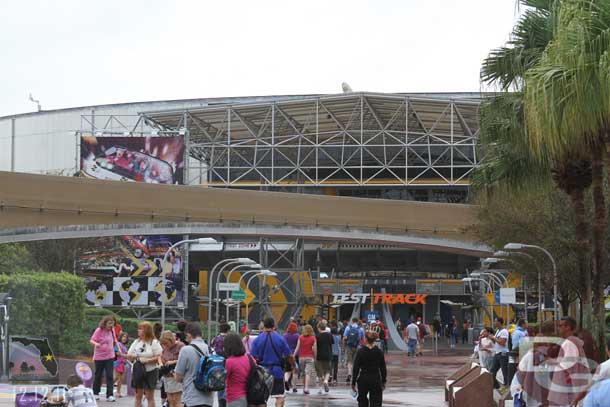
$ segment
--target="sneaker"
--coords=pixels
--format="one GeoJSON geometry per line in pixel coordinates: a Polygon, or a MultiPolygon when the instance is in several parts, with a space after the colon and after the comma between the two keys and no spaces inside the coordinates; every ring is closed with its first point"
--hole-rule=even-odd
{"type": "Polygon", "coordinates": [[[328,382],[325,381],[324,384],[324,390],[327,394],[329,391],[329,386],[328,382]]]}
{"type": "Polygon", "coordinates": [[[322,389],[319,389],[317,393],[318,395],[322,395],[323,393],[322,389]]]}
{"type": "Polygon", "coordinates": [[[115,402],[116,400],[114,396],[110,396],[106,398],[106,401],[109,402],[115,402]]]}
{"type": "Polygon", "coordinates": [[[95,394],[94,396],[95,400],[100,400],[100,398],[99,394],[95,394]]]}
{"type": "Polygon", "coordinates": [[[303,390],[303,394],[305,395],[309,395],[311,393],[307,390],[303,390]]]}
{"type": "Polygon", "coordinates": [[[295,388],[293,388],[292,391],[293,393],[297,393],[297,389],[295,388]]]}

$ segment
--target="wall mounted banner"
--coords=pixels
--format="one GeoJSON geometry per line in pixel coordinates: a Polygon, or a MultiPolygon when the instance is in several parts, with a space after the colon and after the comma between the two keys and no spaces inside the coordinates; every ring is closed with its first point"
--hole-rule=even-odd
{"type": "Polygon", "coordinates": [[[184,162],[184,154],[185,148],[183,136],[165,137],[104,137],[82,136],[81,141],[81,174],[87,177],[98,179],[165,184],[183,184],[184,162]]]}
{"type": "Polygon", "coordinates": [[[363,293],[334,293],[333,296],[333,303],[342,304],[355,304],[359,303],[364,304],[372,298],[374,304],[426,304],[426,300],[427,294],[373,294],[363,293]]]}
{"type": "Polygon", "coordinates": [[[181,237],[155,236],[122,236],[115,238],[100,238],[98,247],[94,250],[85,253],[78,258],[76,267],[78,272],[86,277],[86,301],[87,305],[106,306],[148,306],[161,304],[161,295],[164,295],[167,306],[180,306],[184,304],[184,293],[185,279],[183,275],[183,265],[181,251],[177,249],[173,250],[168,258],[171,268],[167,266],[165,272],[166,276],[165,293],[162,294],[163,288],[161,275],[162,271],[162,259],[167,249],[174,243],[178,241],[181,237]]]}

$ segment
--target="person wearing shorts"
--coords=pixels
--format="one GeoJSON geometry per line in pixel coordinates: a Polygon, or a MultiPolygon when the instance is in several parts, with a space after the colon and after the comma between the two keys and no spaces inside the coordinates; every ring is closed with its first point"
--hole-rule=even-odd
{"type": "Polygon", "coordinates": [[[251,348],[251,354],[258,362],[261,366],[265,367],[274,378],[271,394],[276,400],[275,405],[278,407],[283,407],[285,399],[284,374],[284,368],[283,370],[284,361],[291,353],[286,340],[275,331],[275,320],[270,317],[263,320],[264,330],[253,342],[251,348]]]}
{"type": "Polygon", "coordinates": [[[310,379],[314,369],[314,362],[316,355],[316,338],[314,335],[313,327],[308,324],[303,327],[301,336],[299,338],[294,353],[294,355],[299,357],[300,366],[304,374],[303,377],[304,383],[303,392],[305,395],[309,395],[309,387],[310,379]]]}
{"type": "Polygon", "coordinates": [[[347,382],[350,383],[352,378],[351,375],[353,368],[354,359],[358,349],[364,337],[364,330],[359,326],[359,322],[358,318],[352,318],[352,324],[347,327],[344,332],[343,337],[345,348],[348,370],[347,382]]]}
{"type": "MultiPolygon", "coordinates": [[[[326,323],[323,321],[318,324],[318,334],[316,337],[316,360],[315,364],[317,376],[323,388],[325,394],[329,394],[329,383],[331,368],[333,337],[331,333],[326,330],[326,323]]],[[[318,390],[318,394],[323,394],[322,387],[318,390]]]]}

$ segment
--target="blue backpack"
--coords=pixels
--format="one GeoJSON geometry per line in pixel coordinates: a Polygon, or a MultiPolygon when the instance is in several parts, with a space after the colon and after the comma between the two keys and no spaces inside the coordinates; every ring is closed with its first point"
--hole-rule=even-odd
{"type": "Polygon", "coordinates": [[[225,389],[226,372],[225,363],[225,358],[218,355],[212,355],[206,356],[195,344],[190,344],[201,356],[198,364],[194,382],[195,388],[202,392],[206,393],[216,391],[221,391],[225,389]]]}
{"type": "Polygon", "coordinates": [[[350,347],[353,348],[357,348],[359,344],[360,340],[360,331],[358,327],[349,326],[347,329],[348,329],[346,344],[350,347]]]}

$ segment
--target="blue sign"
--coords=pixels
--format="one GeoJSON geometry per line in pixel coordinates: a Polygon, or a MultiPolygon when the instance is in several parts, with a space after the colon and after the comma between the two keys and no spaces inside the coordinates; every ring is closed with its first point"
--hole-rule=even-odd
{"type": "Polygon", "coordinates": [[[378,319],[378,315],[376,311],[366,311],[365,314],[366,318],[368,323],[376,321],[378,319]]]}
{"type": "Polygon", "coordinates": [[[494,292],[494,300],[496,304],[500,304],[501,303],[500,296],[500,291],[498,290],[494,292]]]}

